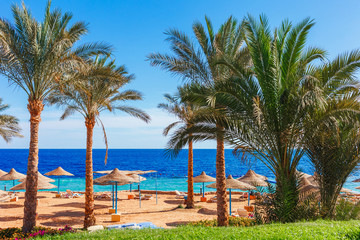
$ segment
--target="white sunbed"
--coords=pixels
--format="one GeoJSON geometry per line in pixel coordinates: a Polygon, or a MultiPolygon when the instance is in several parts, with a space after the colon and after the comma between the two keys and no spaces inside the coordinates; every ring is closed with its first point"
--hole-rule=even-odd
{"type": "Polygon", "coordinates": [[[180,192],[176,190],[175,189],[176,198],[179,199],[183,199],[188,196],[186,195],[188,194],[182,193],[184,192],[180,192]]]}

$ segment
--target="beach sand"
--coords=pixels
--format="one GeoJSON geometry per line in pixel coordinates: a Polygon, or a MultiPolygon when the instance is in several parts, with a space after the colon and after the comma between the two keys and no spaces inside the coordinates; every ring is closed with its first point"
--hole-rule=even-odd
{"type": "MultiPolygon", "coordinates": [[[[111,208],[111,200],[102,199],[100,200],[95,200],[95,206],[96,224],[105,226],[114,224],[151,222],[160,227],[167,228],[175,227],[175,226],[193,221],[216,218],[216,203],[206,203],[200,202],[200,196],[195,196],[195,209],[188,209],[178,208],[179,204],[183,204],[184,200],[176,199],[175,195],[163,194],[158,195],[158,204],[156,204],[155,193],[151,200],[145,200],[141,201],[141,209],[139,205],[139,200],[133,199],[128,201],[127,197],[129,193],[125,191],[118,193],[118,213],[121,213],[121,222],[111,222],[111,214],[108,213],[108,209],[111,208]]],[[[84,197],[71,199],[63,198],[55,198],[55,192],[38,192],[39,203],[38,208],[38,218],[37,225],[41,226],[57,228],[63,227],[67,225],[77,228],[83,227],[84,209],[84,197]]],[[[0,202],[0,228],[15,227],[22,227],[24,197],[24,193],[19,193],[19,200],[16,202],[0,202]]],[[[232,208],[233,211],[239,208],[243,208],[247,201],[239,201],[239,195],[233,195],[232,208]]],[[[214,195],[207,195],[208,199],[214,195]]]]}

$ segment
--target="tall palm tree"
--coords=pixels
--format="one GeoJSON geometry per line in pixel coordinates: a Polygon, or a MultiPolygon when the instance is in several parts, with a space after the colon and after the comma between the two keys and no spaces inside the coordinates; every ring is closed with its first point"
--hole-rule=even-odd
{"type": "MultiPolygon", "coordinates": [[[[159,66],[163,69],[167,70],[176,75],[191,83],[197,83],[205,87],[210,91],[213,87],[214,83],[226,79],[231,73],[227,67],[217,64],[219,55],[226,55],[229,62],[242,62],[247,63],[249,60],[246,48],[242,48],[243,40],[243,32],[235,19],[231,17],[220,27],[216,34],[209,19],[205,17],[206,24],[205,28],[200,22],[193,23],[193,29],[196,39],[196,46],[186,34],[174,29],[167,32],[168,37],[167,39],[170,43],[174,55],[155,53],[157,54],[150,54],[148,58],[153,66],[159,66]]],[[[218,110],[222,107],[215,104],[210,106],[216,111],[208,111],[216,114],[215,123],[217,131],[216,137],[217,145],[216,163],[217,203],[218,223],[221,227],[228,225],[228,216],[226,198],[226,184],[224,146],[224,129],[223,122],[218,110]]]]}
{"type": "Polygon", "coordinates": [[[110,51],[109,47],[101,44],[91,44],[83,45],[74,50],[73,46],[87,31],[87,25],[81,21],[71,25],[72,13],[63,13],[59,10],[50,11],[51,4],[50,0],[46,6],[43,22],[37,21],[31,14],[24,4],[20,7],[16,5],[12,6],[14,24],[11,23],[4,19],[0,19],[0,73],[7,77],[10,83],[15,85],[24,91],[28,97],[28,103],[27,107],[30,114],[30,140],[24,209],[23,232],[29,232],[36,224],[36,212],[38,157],[38,138],[39,124],[41,120],[41,114],[44,108],[44,101],[49,94],[54,90],[57,82],[62,81],[62,77],[65,70],[75,64],[77,61],[76,55],[81,56],[93,53],[107,53],[110,51]]]}
{"type": "MultiPolygon", "coordinates": [[[[6,142],[10,142],[10,140],[14,137],[23,137],[20,133],[21,129],[18,124],[18,122],[19,122],[17,118],[13,116],[4,114],[0,114],[0,135],[6,142]]],[[[5,104],[2,104],[2,100],[0,97],[0,112],[2,112],[9,108],[9,105],[5,104]]]]}
{"type": "MultiPolygon", "coordinates": [[[[75,112],[80,113],[84,118],[87,131],[86,156],[86,180],[85,203],[85,212],[84,227],[86,228],[95,224],[93,189],[93,165],[92,158],[93,130],[96,122],[100,123],[104,132],[105,141],[107,150],[107,141],[104,127],[100,119],[100,113],[106,110],[111,111],[118,110],[127,113],[144,121],[147,122],[151,119],[146,113],[139,109],[119,104],[122,102],[130,100],[141,100],[142,96],[139,92],[132,90],[120,91],[119,89],[123,87],[130,82],[133,76],[128,74],[124,66],[116,66],[114,61],[109,61],[108,57],[99,58],[97,57],[94,59],[88,59],[85,65],[80,67],[74,71],[74,73],[68,76],[70,80],[70,84],[63,84],[59,86],[57,90],[53,93],[49,99],[49,103],[65,107],[65,110],[60,119],[64,119],[75,112]]],[[[106,151],[105,164],[107,157],[106,151]]]]}
{"type": "Polygon", "coordinates": [[[320,187],[320,194],[321,208],[323,217],[328,218],[334,217],[334,212],[337,199],[343,185],[360,161],[359,154],[360,139],[359,134],[359,121],[360,113],[358,81],[356,74],[360,67],[360,50],[355,50],[348,53],[342,54],[338,56],[332,61],[328,61],[313,68],[312,73],[312,80],[306,86],[318,89],[318,98],[322,100],[320,105],[310,109],[305,119],[304,136],[304,148],[309,159],[318,175],[316,179],[320,187]]]}
{"type": "Polygon", "coordinates": [[[284,21],[281,26],[272,33],[266,17],[261,15],[259,21],[248,15],[244,22],[245,37],[253,65],[251,69],[226,63],[236,74],[228,80],[219,83],[213,97],[218,103],[223,105],[233,120],[226,132],[226,138],[239,152],[251,154],[264,163],[276,176],[277,187],[276,191],[277,197],[281,203],[277,211],[278,221],[290,221],[296,218],[294,210],[298,203],[298,187],[296,175],[296,168],[305,150],[300,146],[301,132],[303,125],[303,121],[309,105],[312,106],[316,101],[316,90],[302,90],[309,77],[308,73],[316,59],[324,59],[324,51],[317,48],[311,48],[304,50],[308,33],[314,23],[308,18],[296,25],[288,21],[284,21]]]}
{"type": "MultiPolygon", "coordinates": [[[[179,121],[174,122],[167,126],[164,130],[163,134],[166,136],[168,135],[169,131],[181,124],[184,124],[179,127],[178,131],[182,129],[188,129],[194,125],[195,116],[198,109],[191,104],[183,101],[181,101],[181,97],[177,96],[172,96],[168,94],[163,95],[167,101],[167,103],[162,103],[158,105],[158,107],[177,117],[179,121]]],[[[189,140],[188,145],[188,196],[186,202],[186,208],[194,208],[194,199],[193,176],[193,144],[192,140],[189,140]]]]}
{"type": "MultiPolygon", "coordinates": [[[[323,108],[330,96],[335,95],[332,99],[340,96],[335,94],[334,90],[341,86],[341,79],[348,80],[353,77],[354,69],[358,68],[360,54],[350,54],[352,57],[342,61],[338,59],[329,65],[323,64],[325,52],[317,48],[311,48],[305,49],[307,35],[314,24],[312,20],[306,19],[296,25],[286,20],[272,35],[266,17],[261,16],[258,22],[249,15],[244,23],[246,34],[246,41],[254,65],[252,69],[245,69],[240,66],[228,65],[236,73],[234,77],[217,85],[218,90],[214,96],[218,102],[226,106],[226,110],[233,120],[227,132],[226,139],[238,150],[242,153],[249,153],[262,161],[276,176],[277,185],[276,192],[280,207],[275,209],[279,221],[292,221],[296,219],[296,209],[298,202],[298,180],[296,174],[296,168],[305,152],[303,141],[304,130],[308,127],[306,122],[313,121],[314,114],[308,115],[316,109],[323,108]],[[316,67],[315,60],[321,60],[319,69],[316,67]]],[[[337,104],[338,108],[327,112],[328,119],[332,120],[331,112],[338,115],[347,111],[348,105],[337,104]]]]}

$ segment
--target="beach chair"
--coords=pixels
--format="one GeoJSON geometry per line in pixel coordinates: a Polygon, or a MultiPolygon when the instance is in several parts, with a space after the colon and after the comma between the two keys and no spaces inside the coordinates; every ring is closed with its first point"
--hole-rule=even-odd
{"type": "Polygon", "coordinates": [[[142,229],[145,228],[157,229],[160,229],[160,227],[158,227],[151,222],[144,222],[136,224],[142,229]]]}
{"type": "Polygon", "coordinates": [[[249,214],[247,210],[243,209],[237,209],[237,213],[239,217],[248,218],[249,216],[249,214]]]}
{"type": "Polygon", "coordinates": [[[211,198],[206,202],[211,203],[216,203],[217,201],[217,197],[215,196],[211,198]]]}
{"type": "Polygon", "coordinates": [[[179,199],[183,199],[188,196],[186,195],[188,194],[182,193],[184,192],[180,192],[176,190],[175,191],[176,197],[174,198],[179,199]]]}

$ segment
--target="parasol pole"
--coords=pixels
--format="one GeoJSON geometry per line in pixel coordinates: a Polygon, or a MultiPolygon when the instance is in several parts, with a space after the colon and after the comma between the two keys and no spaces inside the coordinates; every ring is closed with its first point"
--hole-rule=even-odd
{"type": "Polygon", "coordinates": [[[158,204],[158,197],[157,184],[157,171],[156,173],[156,177],[155,181],[156,187],[156,204],[158,204]]]}
{"type": "Polygon", "coordinates": [[[229,215],[231,216],[231,215],[232,210],[231,212],[232,208],[231,202],[232,204],[231,197],[231,187],[229,190],[229,211],[230,211],[229,215]]]}
{"type": "Polygon", "coordinates": [[[138,184],[139,188],[139,205],[141,209],[141,198],[142,196],[141,195],[140,182],[141,184],[140,179],[140,174],[139,177],[139,186],[138,184]]]}
{"type": "Polygon", "coordinates": [[[60,194],[60,177],[58,175],[58,194],[60,194]]]}
{"type": "Polygon", "coordinates": [[[205,197],[205,188],[204,183],[203,181],[203,186],[202,190],[203,198],[205,197]]]}
{"type": "Polygon", "coordinates": [[[114,186],[112,183],[112,209],[114,209],[114,198],[115,200],[114,195],[114,186]]]}
{"type": "Polygon", "coordinates": [[[116,191],[115,189],[116,193],[116,203],[115,214],[117,214],[117,210],[118,200],[117,202],[118,198],[117,193],[118,195],[117,186],[117,181],[115,187],[116,191]]]}

